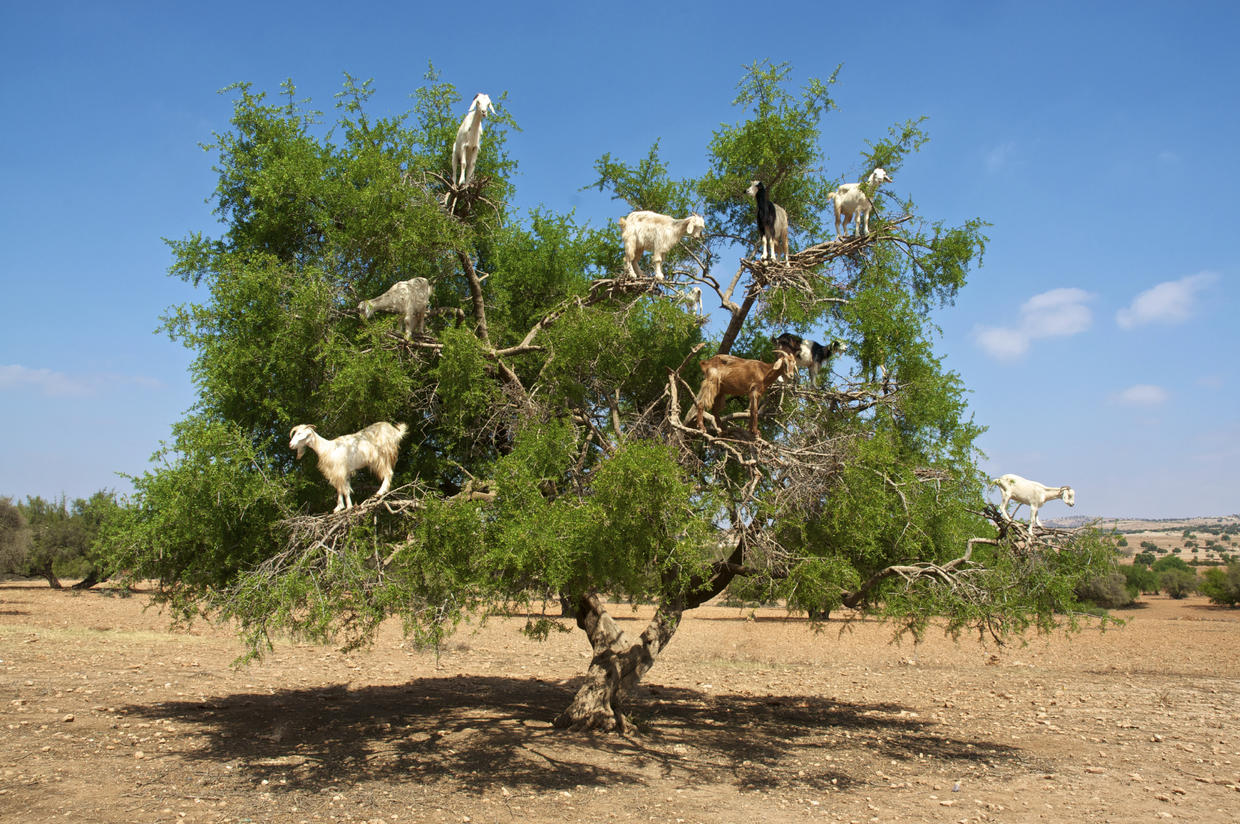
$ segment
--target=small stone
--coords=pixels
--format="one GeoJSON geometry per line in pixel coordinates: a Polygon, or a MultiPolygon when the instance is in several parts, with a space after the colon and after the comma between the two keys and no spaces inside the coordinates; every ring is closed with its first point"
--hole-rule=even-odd
{"type": "Polygon", "coordinates": [[[1169,802],[1172,800],[1167,794],[1161,793],[1155,796],[1156,800],[1164,802],[1169,802]]]}
{"type": "Polygon", "coordinates": [[[1085,768],[1085,772],[1091,774],[1104,774],[1105,772],[1104,768],[1094,766],[1090,766],[1085,768]]]}
{"type": "Polygon", "coordinates": [[[75,715],[71,713],[66,715],[62,718],[62,722],[73,722],[75,719],[75,715]]]}
{"type": "Polygon", "coordinates": [[[145,753],[140,750],[136,750],[133,757],[136,759],[145,759],[145,753]]]}

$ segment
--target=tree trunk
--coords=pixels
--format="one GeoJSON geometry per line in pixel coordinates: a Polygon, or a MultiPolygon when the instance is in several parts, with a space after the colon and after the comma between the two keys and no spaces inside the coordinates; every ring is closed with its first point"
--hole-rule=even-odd
{"type": "Polygon", "coordinates": [[[89,589],[101,582],[107,578],[98,567],[92,567],[87,576],[82,580],[71,587],[75,590],[84,590],[89,589]]]}
{"type": "Polygon", "coordinates": [[[598,593],[579,597],[576,616],[578,626],[585,631],[593,649],[593,657],[584,683],[568,707],[552,723],[557,728],[626,732],[628,725],[621,708],[622,702],[651,667],[675,634],[684,612],[697,607],[719,594],[736,575],[752,573],[742,566],[744,541],[742,537],[728,559],[713,564],[710,577],[694,577],[684,589],[665,598],[642,634],[635,640],[626,634],[608,613],[598,593]]]}
{"type": "Polygon", "coordinates": [[[633,639],[624,632],[606,610],[601,598],[596,593],[581,598],[577,614],[578,625],[586,632],[592,646],[594,655],[586,675],[586,681],[569,706],[553,721],[556,728],[626,732],[628,724],[621,710],[621,702],[652,666],[677,629],[683,610],[660,606],[651,622],[637,639],[633,639]]]}
{"type": "Polygon", "coordinates": [[[38,574],[47,579],[52,589],[61,589],[62,585],[54,572],[52,562],[49,558],[42,567],[36,570],[38,574]]]}

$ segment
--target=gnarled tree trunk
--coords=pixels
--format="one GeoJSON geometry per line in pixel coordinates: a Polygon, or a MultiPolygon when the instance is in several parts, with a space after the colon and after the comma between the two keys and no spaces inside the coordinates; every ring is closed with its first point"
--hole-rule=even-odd
{"type": "Polygon", "coordinates": [[[749,573],[742,565],[744,542],[742,538],[728,559],[715,563],[708,578],[693,578],[683,592],[665,598],[644,631],[635,639],[625,633],[607,611],[601,597],[595,592],[578,599],[576,619],[578,626],[585,631],[593,649],[593,656],[583,684],[568,707],[554,720],[553,725],[558,728],[625,732],[628,725],[622,710],[622,702],[654,664],[677,630],[684,612],[698,606],[719,594],[736,575],[749,573]]]}

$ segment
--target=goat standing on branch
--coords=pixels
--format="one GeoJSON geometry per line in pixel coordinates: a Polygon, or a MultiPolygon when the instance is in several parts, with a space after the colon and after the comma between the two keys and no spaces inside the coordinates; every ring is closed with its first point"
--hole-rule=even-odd
{"type": "Polygon", "coordinates": [[[358,308],[359,313],[368,321],[376,312],[403,314],[403,329],[406,337],[421,336],[425,334],[425,323],[428,311],[430,291],[430,284],[426,278],[417,277],[394,284],[380,297],[360,302],[358,308]]]}
{"type": "Polygon", "coordinates": [[[333,513],[352,507],[350,476],[360,468],[369,467],[382,484],[376,494],[380,498],[389,490],[401,441],[407,433],[407,425],[403,423],[395,426],[387,422],[378,422],[358,432],[331,439],[320,437],[313,425],[299,424],[291,430],[289,448],[297,450],[297,459],[301,458],[307,446],[319,455],[319,469],[338,492],[337,503],[333,513]]]}
{"type": "Polygon", "coordinates": [[[758,180],[752,180],[746,192],[756,200],[756,218],[762,245],[761,260],[777,259],[781,248],[787,265],[789,256],[788,223],[786,211],[780,206],[769,200],[764,184],[758,180]]]}
{"type": "Polygon", "coordinates": [[[634,277],[644,277],[637,262],[646,251],[650,252],[654,263],[654,276],[657,281],[663,281],[662,261],[665,254],[684,236],[700,238],[704,229],[704,219],[695,212],[682,220],[651,211],[635,211],[618,220],[623,237],[625,262],[629,273],[634,277]]]}
{"type": "Polygon", "coordinates": [[[479,152],[483,118],[492,111],[493,105],[488,95],[479,92],[474,98],[466,115],[459,128],[453,148],[452,161],[453,182],[458,186],[464,186],[473,178],[477,156],[479,152]]]}
{"type": "Polygon", "coordinates": [[[703,416],[706,407],[710,407],[712,416],[718,418],[727,399],[731,397],[749,396],[750,431],[753,437],[758,438],[758,420],[757,415],[759,400],[781,376],[791,377],[796,371],[794,356],[779,349],[774,364],[728,355],[717,355],[702,362],[703,379],[697,402],[697,426],[705,432],[703,416]]]}
{"type": "MultiPolygon", "coordinates": [[[[869,233],[868,224],[869,217],[873,209],[873,204],[860,183],[844,183],[827,196],[834,203],[834,210],[837,238],[842,238],[841,219],[845,227],[850,221],[854,223],[854,234],[862,235],[869,233]],[[864,231],[858,231],[864,223],[864,231]]],[[[865,182],[874,191],[884,182],[894,182],[880,166],[868,176],[865,182]]]]}
{"type": "Polygon", "coordinates": [[[777,348],[793,355],[799,368],[808,368],[812,385],[817,385],[819,373],[823,365],[829,364],[830,360],[847,350],[848,344],[844,341],[836,339],[825,346],[815,341],[804,339],[792,333],[784,333],[771,339],[777,348]]]}
{"type": "Polygon", "coordinates": [[[1014,474],[1004,474],[990,483],[999,488],[1003,496],[1000,511],[1009,522],[1021,504],[1029,505],[1031,511],[1030,522],[1031,535],[1035,526],[1042,526],[1038,516],[1038,509],[1050,500],[1061,499],[1072,508],[1075,502],[1075,492],[1070,486],[1050,487],[1014,474]],[[1009,515],[1008,506],[1011,500],[1017,500],[1017,506],[1009,515]]]}

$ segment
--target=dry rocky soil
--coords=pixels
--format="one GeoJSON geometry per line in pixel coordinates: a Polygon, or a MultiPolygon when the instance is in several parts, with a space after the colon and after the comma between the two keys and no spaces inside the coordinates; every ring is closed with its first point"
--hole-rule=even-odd
{"type": "MultiPolygon", "coordinates": [[[[205,624],[176,632],[143,594],[54,592],[36,583],[2,582],[0,597],[0,821],[5,822],[574,822],[1111,822],[1240,820],[1240,611],[1149,596],[1123,628],[1031,640],[1003,648],[931,634],[922,644],[891,644],[890,626],[832,619],[821,633],[781,611],[704,607],[690,616],[629,707],[637,729],[631,736],[565,733],[550,728],[588,662],[588,647],[577,629],[540,644],[519,634],[520,615],[462,629],[438,655],[404,644],[398,624],[385,625],[372,649],[347,654],[328,648],[286,642],[260,663],[233,669],[240,646],[230,628],[205,624]]],[[[616,607],[626,626],[639,630],[643,613],[616,607]]]]}

